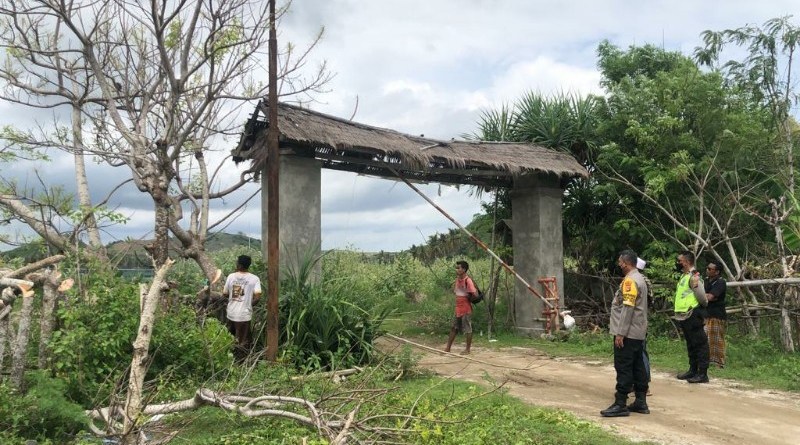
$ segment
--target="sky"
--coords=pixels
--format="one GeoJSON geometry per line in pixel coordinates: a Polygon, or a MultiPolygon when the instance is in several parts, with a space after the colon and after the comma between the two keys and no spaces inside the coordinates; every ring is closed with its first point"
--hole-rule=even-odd
{"type": "MultiPolygon", "coordinates": [[[[475,131],[482,111],[509,104],[527,92],[601,94],[595,49],[605,39],[622,48],[650,43],[689,54],[701,43],[701,31],[735,28],[791,13],[798,7],[794,0],[730,1],[596,1],[387,0],[297,0],[279,25],[279,46],[291,42],[302,48],[324,27],[323,39],[310,55],[309,70],[325,60],[334,77],[309,108],[348,119],[355,112],[354,121],[447,141],[475,131]]],[[[398,251],[426,241],[429,236],[454,228],[453,224],[402,183],[340,172],[322,170],[322,248],[350,248],[366,251],[398,251]]],[[[153,222],[151,203],[131,186],[121,189],[111,204],[130,221],[105,229],[104,241],[128,238],[150,238],[153,222]]],[[[422,190],[465,226],[480,209],[480,200],[467,188],[430,184],[422,190]]],[[[67,191],[74,189],[72,167],[66,158],[47,165],[20,165],[0,172],[35,185],[35,168],[52,183],[61,183],[67,191]]],[[[255,198],[223,230],[260,238],[260,201],[255,198]]],[[[120,177],[99,164],[90,165],[89,178],[94,200],[103,198],[120,177]]],[[[35,126],[35,114],[0,101],[0,125],[35,126]]],[[[258,187],[254,185],[214,206],[215,216],[235,208],[258,187]]],[[[5,225],[0,232],[19,238],[28,232],[19,227],[5,225]]],[[[223,141],[223,152],[235,147],[236,140],[223,141]]]]}

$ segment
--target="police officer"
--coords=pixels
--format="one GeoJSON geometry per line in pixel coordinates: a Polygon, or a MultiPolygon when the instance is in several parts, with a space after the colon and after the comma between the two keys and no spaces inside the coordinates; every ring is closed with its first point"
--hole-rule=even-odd
{"type": "Polygon", "coordinates": [[[704,308],[708,303],[700,273],[695,268],[695,257],[693,253],[688,251],[683,251],[677,257],[675,267],[681,274],[677,284],[674,299],[674,318],[680,325],[686,342],[690,369],[676,377],[691,383],[705,383],[709,381],[707,371],[709,364],[709,349],[707,336],[704,329],[704,308]]]}
{"type": "Polygon", "coordinates": [[[614,365],[616,372],[616,390],[614,403],[606,409],[600,412],[603,417],[629,416],[631,412],[650,414],[646,401],[646,396],[648,389],[648,382],[643,353],[647,329],[647,301],[648,289],[644,277],[636,267],[637,261],[636,253],[630,250],[621,251],[617,264],[625,276],[612,302],[610,318],[610,332],[614,337],[614,365]],[[629,390],[633,386],[636,400],[630,405],[626,405],[629,390]]]}

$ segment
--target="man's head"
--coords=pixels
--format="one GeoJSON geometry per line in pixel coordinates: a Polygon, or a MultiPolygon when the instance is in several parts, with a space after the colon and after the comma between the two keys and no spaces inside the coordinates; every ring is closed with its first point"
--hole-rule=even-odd
{"type": "Polygon", "coordinates": [[[252,260],[250,256],[246,255],[242,255],[237,258],[237,270],[245,271],[248,270],[252,262],[252,260]]]}
{"type": "Polygon", "coordinates": [[[718,277],[720,274],[720,267],[717,263],[712,261],[713,262],[709,262],[706,268],[706,273],[708,278],[712,279],[718,277]]]}
{"type": "Polygon", "coordinates": [[[695,257],[693,253],[689,251],[683,251],[678,254],[676,261],[676,271],[683,272],[688,272],[694,267],[695,261],[695,257]]]}
{"type": "Polygon", "coordinates": [[[633,250],[627,249],[620,252],[618,259],[618,265],[624,275],[636,268],[638,256],[633,250]]]}
{"type": "Polygon", "coordinates": [[[465,261],[457,261],[456,264],[456,271],[459,276],[465,274],[469,269],[469,264],[465,261]]]}

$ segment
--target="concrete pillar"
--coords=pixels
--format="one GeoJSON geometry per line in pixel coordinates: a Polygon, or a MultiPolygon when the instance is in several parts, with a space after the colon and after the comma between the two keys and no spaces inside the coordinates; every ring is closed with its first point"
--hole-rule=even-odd
{"type": "MultiPolygon", "coordinates": [[[[321,250],[321,163],[314,159],[282,153],[280,159],[279,190],[279,223],[280,265],[282,278],[290,270],[297,271],[304,258],[317,258],[320,254],[321,250]]],[[[267,178],[262,177],[262,250],[266,264],[267,226],[268,217],[267,204],[267,178]]],[[[314,272],[314,279],[319,277],[320,270],[318,265],[314,272]]],[[[262,174],[266,176],[266,168],[262,174]]]]}
{"type": "MultiPolygon", "coordinates": [[[[512,218],[514,261],[514,269],[544,297],[544,290],[538,282],[539,277],[556,276],[560,297],[563,302],[563,253],[562,230],[562,199],[563,191],[555,175],[538,174],[540,175],[528,175],[515,179],[512,191],[512,218]]],[[[517,332],[531,336],[544,332],[544,324],[542,313],[544,303],[517,280],[515,287],[514,306],[517,332]]]]}

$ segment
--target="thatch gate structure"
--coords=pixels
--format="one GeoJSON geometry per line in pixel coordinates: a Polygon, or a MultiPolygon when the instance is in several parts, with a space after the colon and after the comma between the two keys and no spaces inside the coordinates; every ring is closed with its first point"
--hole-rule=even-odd
{"type": "MultiPolygon", "coordinates": [[[[573,177],[588,176],[587,171],[570,154],[530,144],[468,141],[440,141],[358,123],[287,104],[280,104],[278,112],[281,157],[279,189],[281,263],[284,267],[299,261],[301,256],[321,246],[321,169],[326,168],[397,180],[396,173],[411,181],[512,188],[514,270],[533,284],[542,276],[556,276],[559,289],[563,289],[562,198],[566,181],[573,177]]],[[[246,125],[238,146],[232,153],[235,162],[252,161],[266,174],[267,152],[266,147],[267,103],[261,102],[246,125]]],[[[528,334],[539,332],[543,327],[541,316],[543,303],[531,294],[521,283],[517,283],[515,294],[515,313],[518,331],[528,334]]],[[[262,241],[267,239],[267,194],[265,180],[262,189],[262,241]]]]}

